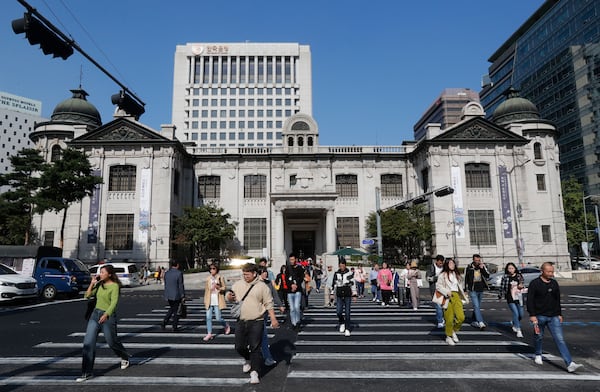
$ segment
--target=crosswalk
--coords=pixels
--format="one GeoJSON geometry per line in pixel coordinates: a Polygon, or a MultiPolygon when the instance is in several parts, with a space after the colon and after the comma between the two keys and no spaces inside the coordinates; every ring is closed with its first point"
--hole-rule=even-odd
{"type": "MultiPolygon", "coordinates": [[[[472,382],[474,386],[486,388],[479,380],[498,381],[509,379],[521,386],[536,380],[552,381],[559,384],[572,381],[591,383],[600,381],[600,374],[592,368],[578,374],[567,373],[560,357],[545,353],[545,366],[534,365],[532,347],[527,339],[518,339],[494,325],[482,331],[465,324],[459,334],[460,342],[454,347],[446,345],[444,330],[435,328],[435,310],[426,302],[416,310],[396,306],[382,307],[366,299],[360,299],[352,305],[352,334],[348,337],[339,332],[334,308],[324,308],[322,294],[313,293],[304,316],[305,324],[297,335],[286,328],[268,331],[270,340],[275,343],[273,353],[280,363],[266,374],[261,382],[272,386],[267,390],[304,391],[339,390],[340,383],[351,382],[352,388],[362,390],[398,390],[399,383],[421,390],[443,386],[448,390],[465,390],[461,383],[472,382]],[[377,388],[372,387],[375,379],[377,388]]],[[[216,338],[208,343],[201,341],[205,333],[204,307],[200,296],[188,302],[189,317],[181,321],[181,332],[161,331],[159,325],[167,309],[161,306],[149,312],[139,312],[119,319],[119,335],[129,351],[134,354],[130,368],[124,371],[119,369],[118,360],[101,338],[98,345],[94,379],[87,380],[85,386],[138,386],[153,390],[188,388],[222,390],[247,386],[249,377],[241,372],[243,361],[234,350],[234,335],[220,334],[222,328],[215,324],[216,338]]],[[[33,347],[34,356],[12,356],[0,358],[0,386],[29,386],[34,387],[73,386],[81,364],[81,346],[84,334],[83,326],[81,331],[67,331],[52,341],[41,342],[33,347]]],[[[486,301],[488,307],[502,307],[502,302],[486,301]]],[[[227,309],[223,317],[230,318],[227,309]]]]}

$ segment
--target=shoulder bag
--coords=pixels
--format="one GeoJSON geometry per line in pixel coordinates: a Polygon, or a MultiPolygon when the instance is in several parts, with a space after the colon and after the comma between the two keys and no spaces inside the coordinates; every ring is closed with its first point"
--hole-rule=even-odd
{"type": "Polygon", "coordinates": [[[238,319],[241,317],[241,309],[243,302],[248,295],[249,293],[255,285],[256,284],[252,284],[249,288],[241,300],[235,303],[231,306],[230,313],[233,318],[238,319]]]}
{"type": "Polygon", "coordinates": [[[433,302],[439,305],[444,309],[448,308],[449,300],[442,293],[437,290],[435,290],[432,300],[432,302],[433,302]]]}

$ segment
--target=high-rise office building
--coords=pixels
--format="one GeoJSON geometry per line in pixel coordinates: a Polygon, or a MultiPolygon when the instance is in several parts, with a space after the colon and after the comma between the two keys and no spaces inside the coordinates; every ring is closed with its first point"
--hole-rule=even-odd
{"type": "Polygon", "coordinates": [[[34,129],[35,124],[46,120],[41,117],[42,103],[39,101],[11,94],[4,92],[0,92],[0,174],[8,173],[11,169],[10,157],[17,154],[21,149],[33,146],[29,137],[29,135],[34,129]]]}
{"type": "Polygon", "coordinates": [[[505,93],[512,87],[520,91],[521,96],[530,100],[536,105],[542,117],[555,123],[559,134],[558,141],[560,152],[560,168],[562,180],[574,176],[584,184],[586,194],[600,194],[599,158],[600,150],[600,138],[598,126],[600,106],[600,98],[598,78],[600,71],[600,1],[562,0],[547,0],[541,6],[490,58],[489,74],[484,76],[480,95],[482,104],[488,116],[492,115],[497,106],[505,100],[505,93]]]}
{"type": "Polygon", "coordinates": [[[185,45],[178,45],[175,53],[172,122],[176,127],[176,136],[181,142],[193,142],[199,147],[246,147],[279,146],[283,145],[282,132],[286,119],[297,113],[312,115],[312,93],[311,56],[309,46],[292,43],[189,43],[185,45]]]}
{"type": "Polygon", "coordinates": [[[459,122],[461,118],[462,110],[468,102],[479,102],[479,97],[478,93],[467,88],[447,88],[442,91],[439,97],[435,100],[413,127],[415,140],[421,140],[426,134],[426,128],[427,124],[434,123],[440,124],[441,129],[445,129],[459,122]]]}

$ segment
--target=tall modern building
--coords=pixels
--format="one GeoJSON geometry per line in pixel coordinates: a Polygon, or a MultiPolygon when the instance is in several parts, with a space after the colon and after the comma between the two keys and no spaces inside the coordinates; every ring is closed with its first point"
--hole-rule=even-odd
{"type": "Polygon", "coordinates": [[[249,147],[283,146],[282,132],[286,119],[297,113],[312,115],[312,93],[311,56],[309,46],[292,43],[190,43],[175,47],[172,123],[176,128],[176,137],[183,142],[191,142],[198,147],[249,147]]]}
{"type": "Polygon", "coordinates": [[[505,94],[511,87],[520,90],[520,96],[533,102],[539,110],[541,117],[551,121],[557,126],[560,155],[560,171],[562,180],[574,176],[584,185],[586,194],[600,194],[600,166],[598,158],[600,153],[600,138],[598,126],[600,106],[600,98],[598,77],[600,73],[600,1],[562,0],[547,0],[507,41],[500,46],[490,58],[489,74],[484,76],[480,95],[482,104],[488,116],[492,116],[496,108],[506,99],[505,94]]]}
{"type": "Polygon", "coordinates": [[[478,93],[467,88],[448,88],[443,90],[439,97],[435,100],[413,127],[415,140],[420,140],[426,135],[427,129],[427,124],[434,123],[440,124],[441,129],[445,129],[461,121],[462,110],[468,102],[479,102],[479,97],[478,93]]]}
{"type": "Polygon", "coordinates": [[[4,92],[0,92],[0,174],[8,173],[11,169],[10,157],[14,155],[20,150],[27,147],[34,147],[29,137],[36,124],[46,120],[41,117],[42,103],[39,101],[11,94],[4,92]]]}

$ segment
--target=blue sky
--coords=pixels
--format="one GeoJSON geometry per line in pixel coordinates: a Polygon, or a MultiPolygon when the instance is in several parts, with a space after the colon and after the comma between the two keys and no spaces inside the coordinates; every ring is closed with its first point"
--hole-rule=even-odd
{"type": "MultiPolygon", "coordinates": [[[[300,2],[265,0],[242,1],[158,0],[135,1],[131,0],[29,0],[30,4],[64,32],[72,36],[81,47],[146,102],[146,112],[139,120],[158,131],[160,124],[170,123],[175,45],[191,42],[296,42],[311,46],[313,81],[313,116],[319,125],[321,145],[398,145],[413,138],[413,125],[444,88],[467,87],[479,92],[482,75],[487,73],[489,56],[542,4],[543,0],[421,0],[417,1],[399,0],[304,0],[300,2]]],[[[25,9],[15,0],[2,0],[0,16],[0,90],[42,101],[44,117],[49,117],[56,104],[70,96],[69,90],[78,87],[82,73],[82,86],[90,95],[87,99],[99,109],[103,122],[111,121],[114,110],[109,98],[121,88],[77,52],[65,61],[44,55],[38,46],[30,46],[24,36],[13,34],[10,21],[21,17],[25,9]]]]}

